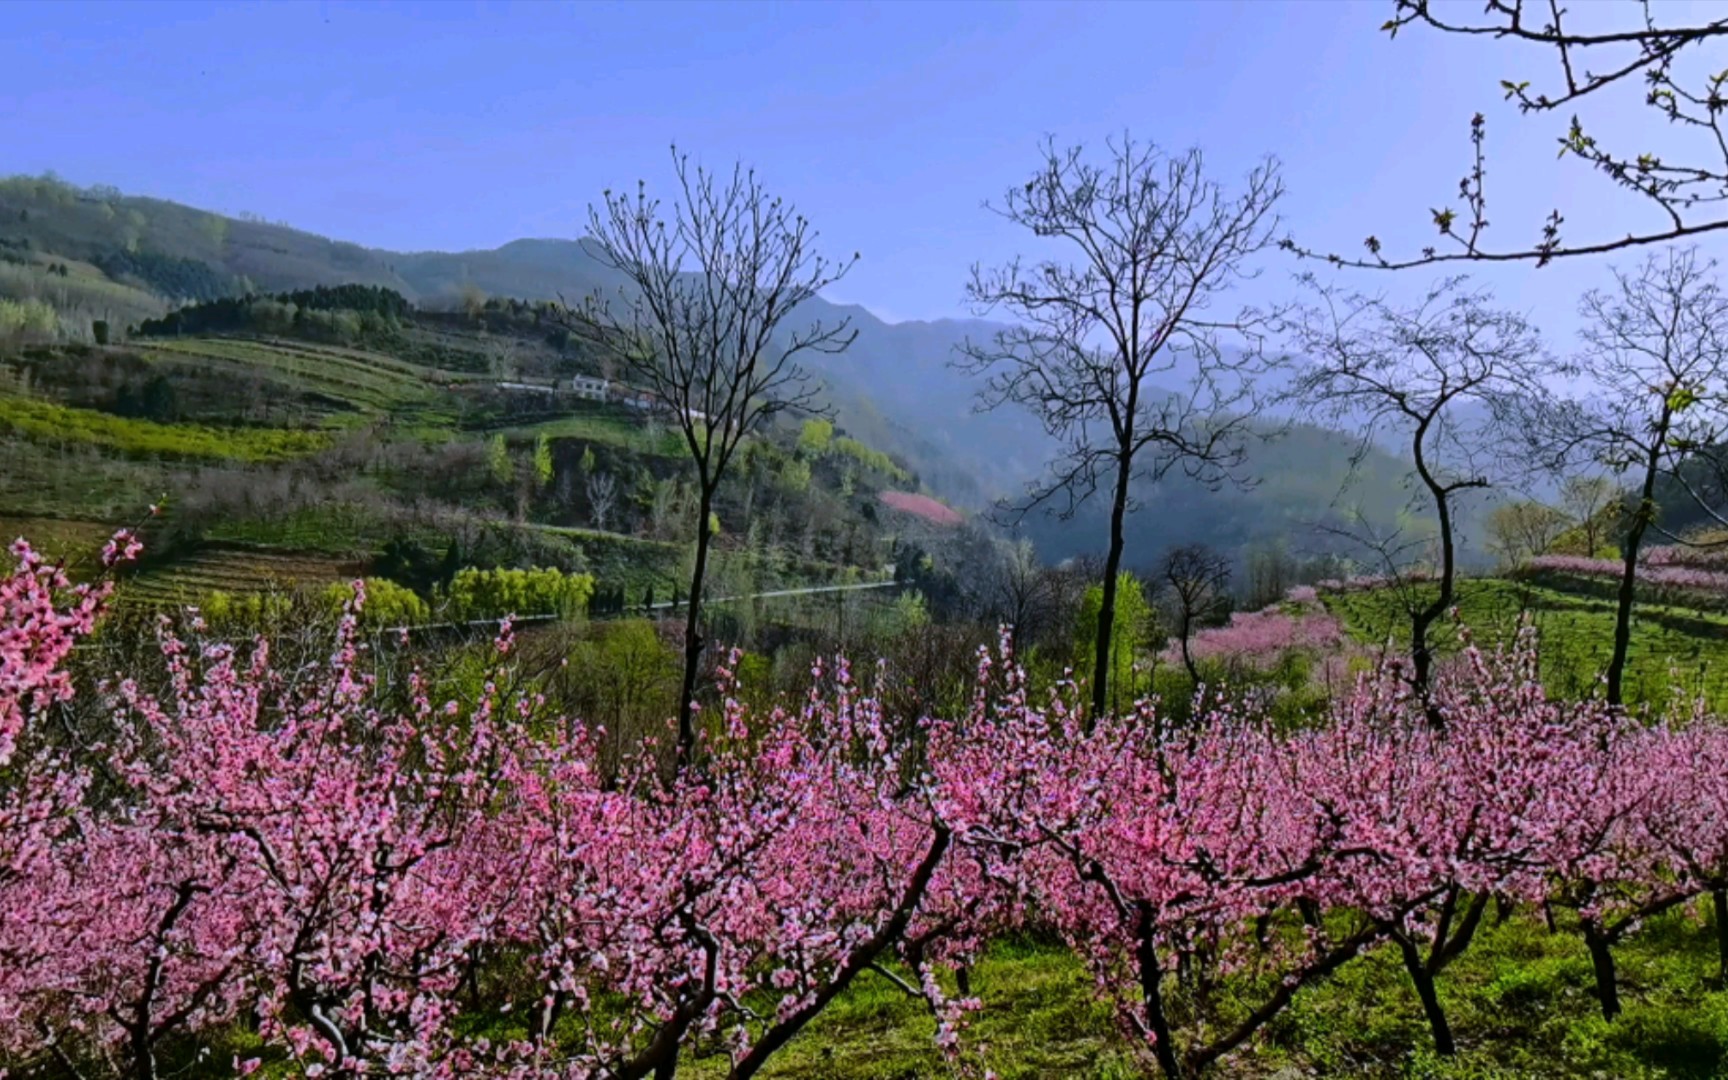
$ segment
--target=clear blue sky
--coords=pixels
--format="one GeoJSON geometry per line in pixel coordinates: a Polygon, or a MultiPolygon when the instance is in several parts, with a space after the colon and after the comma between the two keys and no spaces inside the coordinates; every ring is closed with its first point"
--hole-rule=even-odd
{"type": "MultiPolygon", "coordinates": [[[[1490,116],[1494,230],[1505,243],[1533,240],[1544,212],[1557,201],[1582,233],[1653,225],[1655,218],[1574,164],[1555,162],[1556,118],[1525,119],[1499,100],[1498,79],[1547,73],[1546,57],[1412,31],[1391,42],[1376,28],[1391,14],[1391,1],[1072,3],[483,3],[37,4],[11,2],[0,17],[0,173],[44,171],[229,212],[249,211],[332,236],[390,249],[488,248],[520,236],[576,236],[587,205],[604,187],[671,180],[667,146],[674,139],[710,165],[743,158],[812,219],[835,252],[862,251],[864,260],[834,294],[896,319],[965,314],[961,288],[972,261],[999,262],[1029,244],[979,205],[1029,174],[1041,134],[1094,142],[1124,128],[1173,148],[1202,145],[1221,176],[1234,177],[1267,151],[1283,159],[1290,194],[1283,215],[1300,240],[1358,250],[1363,235],[1427,243],[1426,208],[1451,198],[1467,161],[1467,119],[1478,108],[1490,116]]],[[[1506,299],[1565,333],[1579,289],[1606,279],[1604,263],[1492,273],[1506,299]]],[[[1270,260],[1256,299],[1286,290],[1291,261],[1270,260]]],[[[1418,279],[1355,275],[1363,285],[1411,288],[1418,279]]],[[[1625,100],[1615,120],[1635,125],[1644,110],[1625,100]]]]}

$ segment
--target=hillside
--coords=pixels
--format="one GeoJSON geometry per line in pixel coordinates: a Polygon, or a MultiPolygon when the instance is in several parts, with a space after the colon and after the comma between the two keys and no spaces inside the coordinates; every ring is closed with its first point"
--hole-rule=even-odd
{"type": "MultiPolygon", "coordinates": [[[[693,493],[680,441],[663,417],[573,394],[570,376],[595,370],[589,358],[566,346],[530,305],[493,302],[468,315],[417,311],[386,289],[345,287],[279,295],[277,299],[203,304],[140,325],[126,343],[0,346],[0,532],[61,538],[67,553],[144,514],[146,503],[166,507],[146,522],[147,562],[121,592],[130,601],[208,603],[215,592],[232,596],[329,583],[359,574],[385,576],[428,595],[463,567],[548,567],[594,575],[596,592],[615,603],[673,599],[684,585],[693,493]]],[[[750,440],[716,507],[721,534],[710,584],[718,596],[886,576],[902,536],[922,536],[932,528],[917,517],[889,511],[880,496],[917,487],[903,467],[841,430],[789,421],[750,440]]]]}
{"type": "MultiPolygon", "coordinates": [[[[238,219],[106,189],[78,189],[47,177],[0,180],[0,298],[40,299],[56,309],[58,338],[89,341],[97,320],[109,322],[112,338],[180,303],[233,295],[358,284],[390,288],[420,309],[414,324],[392,348],[399,358],[466,377],[512,370],[540,378],[556,371],[538,332],[466,340],[460,311],[488,298],[533,301],[577,297],[609,283],[606,271],[574,240],[524,239],[488,251],[399,253],[375,250],[256,220],[238,219]]],[[[841,428],[903,462],[917,484],[952,504],[976,512],[1020,491],[1042,468],[1050,442],[1030,416],[1010,409],[980,415],[974,408],[975,382],[949,365],[959,343],[993,333],[994,323],[976,320],[887,323],[860,307],[816,300],[809,302],[809,315],[831,321],[849,317],[859,336],[845,355],[813,359],[841,428]]],[[[1132,525],[1130,561],[1145,563],[1170,544],[1199,539],[1236,553],[1276,542],[1334,551],[1339,541],[1312,526],[1340,523],[1336,501],[1353,443],[1318,429],[1305,429],[1254,464],[1262,480],[1253,490],[1215,493],[1177,481],[1141,495],[1147,509],[1132,525]]],[[[1406,498],[1397,457],[1379,453],[1344,498],[1382,528],[1396,520],[1406,498]]],[[[1037,517],[1025,527],[1052,558],[1098,550],[1102,532],[1090,509],[1072,523],[1037,517]]]]}

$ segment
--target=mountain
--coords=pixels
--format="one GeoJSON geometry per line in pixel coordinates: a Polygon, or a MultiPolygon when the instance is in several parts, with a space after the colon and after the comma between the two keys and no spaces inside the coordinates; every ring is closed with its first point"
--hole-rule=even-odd
{"type": "MultiPolygon", "coordinates": [[[[476,293],[524,300],[573,299],[617,280],[575,239],[521,239],[491,250],[390,252],[321,237],[283,224],[229,217],[158,199],[128,196],[107,188],[79,189],[48,177],[0,179],[0,297],[40,297],[54,303],[71,334],[85,333],[96,318],[127,326],[187,300],[353,283],[388,287],[422,306],[449,307],[476,293]]],[[[1035,419],[1017,408],[981,413],[974,409],[976,381],[950,366],[962,341],[988,337],[998,325],[984,320],[885,322],[862,307],[817,299],[802,314],[830,322],[848,318],[858,337],[844,355],[811,357],[809,365],[824,383],[842,429],[904,460],[924,486],[963,508],[980,511],[1000,497],[1017,495],[1044,465],[1051,443],[1035,419]]],[[[1349,436],[1312,428],[1259,458],[1262,482],[1253,491],[1213,491],[1177,480],[1139,494],[1146,509],[1131,521],[1136,552],[1151,552],[1184,539],[1205,539],[1226,551],[1289,534],[1327,516],[1355,443],[1349,436]]],[[[1392,521],[1405,500],[1400,459],[1383,453],[1354,493],[1376,520],[1392,521]]],[[[1103,528],[1087,512],[1070,524],[1040,517],[1026,529],[1052,557],[1097,549],[1103,528]]]]}

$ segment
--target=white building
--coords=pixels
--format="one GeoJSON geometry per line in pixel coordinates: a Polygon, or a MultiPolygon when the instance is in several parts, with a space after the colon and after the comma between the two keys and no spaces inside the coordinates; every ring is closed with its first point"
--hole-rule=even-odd
{"type": "Polygon", "coordinates": [[[571,379],[571,389],[577,396],[590,400],[604,402],[608,400],[608,382],[604,378],[589,376],[577,375],[571,379]]]}

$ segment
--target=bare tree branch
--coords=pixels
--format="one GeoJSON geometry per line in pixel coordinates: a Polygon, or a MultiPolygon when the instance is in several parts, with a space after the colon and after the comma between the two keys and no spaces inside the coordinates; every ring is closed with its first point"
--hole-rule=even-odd
{"type": "Polygon", "coordinates": [[[1510,40],[1550,51],[1560,79],[1550,90],[1533,90],[1531,80],[1501,79],[1502,94],[1526,114],[1546,114],[1571,106],[1589,106],[1601,92],[1635,80],[1645,87],[1644,103],[1669,125],[1696,137],[1695,161],[1670,162],[1651,152],[1616,151],[1600,144],[1577,111],[1558,140],[1559,156],[1579,158],[1658,211],[1662,225],[1642,232],[1578,243],[1565,241],[1560,230],[1567,219],[1555,208],[1541,227],[1540,239],[1529,246],[1492,251],[1481,243],[1488,223],[1484,162],[1486,117],[1478,111],[1469,124],[1474,162],[1458,186],[1463,212],[1452,206],[1429,210],[1443,246],[1423,248],[1419,254],[1388,259],[1377,236],[1365,239],[1366,257],[1324,254],[1287,238],[1280,245],[1303,258],[1321,258],[1335,265],[1374,269],[1403,269],[1440,263],[1530,261],[1541,267],[1558,258],[1592,255],[1697,236],[1728,227],[1728,136],[1722,125],[1728,101],[1728,70],[1717,50],[1728,34],[1728,18],[1659,24],[1649,2],[1589,6],[1592,14],[1632,12],[1617,29],[1580,33],[1558,1],[1490,0],[1477,20],[1442,18],[1431,0],[1395,0],[1395,14],[1381,27],[1393,37],[1412,25],[1454,36],[1510,40]],[[1703,65],[1700,74],[1677,74],[1674,64],[1683,54],[1703,65]]]}
{"type": "Polygon", "coordinates": [[[764,189],[753,171],[735,165],[729,177],[715,176],[672,148],[679,188],[669,221],[641,182],[633,196],[605,191],[602,206],[591,206],[585,248],[622,280],[614,290],[599,290],[563,315],[571,334],[612,362],[625,378],[650,391],[677,422],[697,475],[696,553],[689,599],[679,731],[679,762],[687,762],[693,741],[693,700],[703,643],[699,628],[714,497],[722,477],[745,438],[776,414],[791,409],[818,411],[817,388],[799,361],[806,355],[843,353],[857,336],[849,321],[795,323],[796,309],[845,276],[858,257],[834,263],[813,250],[817,236],[807,219],[764,189]]]}
{"type": "Polygon", "coordinates": [[[1719,467],[1717,448],[1728,433],[1728,300],[1716,277],[1716,264],[1691,249],[1652,254],[1634,271],[1614,270],[1615,290],[1592,290],[1581,302],[1585,348],[1580,366],[1589,373],[1599,392],[1593,398],[1561,402],[1531,434],[1549,465],[1557,469],[1582,461],[1632,475],[1639,492],[1624,527],[1614,647],[1607,673],[1607,697],[1611,704],[1621,704],[1638,556],[1647,531],[1657,524],[1659,482],[1680,493],[1708,518],[1727,525],[1718,500],[1702,489],[1692,474],[1696,466],[1719,467]]]}
{"type": "MultiPolygon", "coordinates": [[[[1293,392],[1314,414],[1335,426],[1362,431],[1360,460],[1378,433],[1387,431],[1406,440],[1421,489],[1436,519],[1439,544],[1438,591],[1402,590],[1411,622],[1412,684],[1426,695],[1433,662],[1427,638],[1432,624],[1452,606],[1456,571],[1456,508],[1460,494],[1492,485],[1496,456],[1512,449],[1508,437],[1546,392],[1540,380],[1545,359],[1536,331],[1519,316],[1491,308],[1486,293],[1467,290],[1461,277],[1442,281],[1414,306],[1402,309],[1378,297],[1341,292],[1304,277],[1316,298],[1288,327],[1307,361],[1293,392]]],[[[1396,549],[1381,538],[1372,546],[1387,559],[1388,571],[1395,579],[1407,578],[1410,569],[1389,557],[1396,549]]]]}
{"type": "MultiPolygon", "coordinates": [[[[1283,190],[1276,161],[1268,160],[1249,173],[1240,192],[1233,195],[1205,176],[1199,150],[1172,155],[1126,136],[1110,142],[1102,164],[1087,158],[1082,147],[1060,149],[1047,138],[1037,172],[992,209],[1004,219],[1062,247],[1072,261],[1012,262],[993,271],[974,266],[967,294],[980,314],[1004,310],[1017,320],[988,341],[966,341],[955,365],[984,379],[978,407],[988,409],[1011,403],[1028,408],[1061,447],[1045,478],[1030,484],[1022,501],[1003,507],[1017,517],[1042,506],[1070,518],[1103,484],[1112,495],[1111,525],[1097,640],[1110,642],[1125,515],[1133,509],[1132,484],[1158,481],[1175,470],[1204,483],[1242,482],[1247,445],[1262,405],[1254,379],[1271,365],[1262,349],[1271,317],[1249,310],[1227,319],[1210,316],[1211,307],[1238,281],[1250,276],[1249,258],[1271,245],[1277,223],[1274,208],[1283,190]]],[[[1100,649],[1093,676],[1093,714],[1102,713],[1107,698],[1108,650],[1100,649]]]]}

